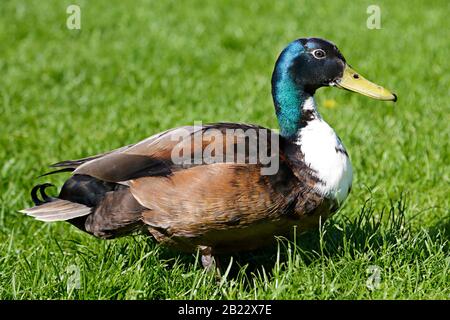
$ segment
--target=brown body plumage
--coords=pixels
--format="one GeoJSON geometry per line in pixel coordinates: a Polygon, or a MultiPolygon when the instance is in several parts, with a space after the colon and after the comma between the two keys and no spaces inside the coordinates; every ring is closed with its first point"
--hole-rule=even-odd
{"type": "MultiPolygon", "coordinates": [[[[159,241],[185,251],[193,251],[199,246],[212,246],[215,252],[231,252],[254,249],[273,241],[273,235],[287,235],[295,224],[303,231],[316,224],[319,217],[326,218],[333,204],[312,189],[317,181],[310,168],[286,154],[280,152],[280,168],[275,175],[261,175],[261,163],[254,164],[217,162],[212,164],[185,164],[181,167],[171,161],[172,148],[181,142],[170,139],[175,129],[136,144],[104,155],[86,159],[59,163],[54,166],[74,169],[73,176],[63,187],[59,198],[69,200],[79,193],[98,192],[100,196],[90,214],[76,219],[73,223],[97,237],[112,238],[135,229],[148,230],[153,237],[159,241]],[[97,185],[111,185],[110,189],[102,190],[97,185]]],[[[265,129],[259,127],[224,123],[204,127],[196,130],[192,127],[181,128],[190,133],[181,140],[192,146],[193,155],[219,142],[202,140],[195,142],[193,138],[196,132],[211,129],[265,129]]],[[[299,148],[282,139],[283,149],[299,148]]],[[[235,145],[246,142],[238,137],[234,141],[235,145]]],[[[86,202],[88,206],[95,204],[86,202]]]]}

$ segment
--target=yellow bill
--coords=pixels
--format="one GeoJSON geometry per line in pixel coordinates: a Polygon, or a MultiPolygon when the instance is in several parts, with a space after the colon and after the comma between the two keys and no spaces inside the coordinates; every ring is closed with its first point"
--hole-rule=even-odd
{"type": "Polygon", "coordinates": [[[397,100],[397,96],[393,93],[386,89],[376,84],[371,82],[360,75],[349,66],[347,64],[344,70],[343,76],[340,80],[335,83],[337,87],[345,89],[365,95],[372,98],[380,100],[393,101],[395,102],[397,100]]]}

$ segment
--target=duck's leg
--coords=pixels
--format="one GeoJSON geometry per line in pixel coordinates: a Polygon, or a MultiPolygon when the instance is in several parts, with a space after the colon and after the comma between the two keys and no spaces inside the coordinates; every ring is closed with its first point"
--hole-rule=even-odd
{"type": "Polygon", "coordinates": [[[207,246],[199,246],[199,250],[200,250],[202,264],[204,268],[208,271],[215,271],[217,270],[219,275],[220,275],[219,262],[217,258],[213,256],[213,251],[211,247],[207,246]]]}

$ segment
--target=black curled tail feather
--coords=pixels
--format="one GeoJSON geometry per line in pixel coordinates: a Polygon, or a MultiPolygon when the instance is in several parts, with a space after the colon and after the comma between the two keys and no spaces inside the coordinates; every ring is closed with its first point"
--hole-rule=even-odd
{"type": "Polygon", "coordinates": [[[49,187],[56,187],[52,184],[48,183],[43,183],[45,184],[39,184],[34,187],[31,191],[31,196],[33,203],[37,206],[56,200],[56,198],[50,197],[45,193],[45,189],[49,187]],[[38,190],[42,198],[42,200],[40,200],[37,194],[38,190]]]}

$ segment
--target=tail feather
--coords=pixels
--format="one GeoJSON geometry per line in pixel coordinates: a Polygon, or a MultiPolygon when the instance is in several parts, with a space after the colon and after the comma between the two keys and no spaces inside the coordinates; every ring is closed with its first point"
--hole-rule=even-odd
{"type": "Polygon", "coordinates": [[[50,197],[45,193],[45,189],[54,185],[47,183],[35,186],[30,193],[35,206],[34,207],[21,210],[20,212],[33,217],[38,220],[47,222],[58,221],[64,221],[90,214],[92,212],[92,208],[82,204],[52,197],[50,197]],[[37,194],[38,190],[43,200],[40,200],[37,194]]]}
{"type": "Polygon", "coordinates": [[[48,172],[37,177],[39,178],[44,177],[46,176],[55,174],[65,172],[72,172],[76,169],[72,168],[62,168],[64,169],[55,170],[48,172]]]}
{"type": "Polygon", "coordinates": [[[32,201],[33,201],[36,206],[38,206],[42,204],[56,200],[56,198],[49,197],[45,192],[46,187],[54,187],[54,185],[49,183],[44,183],[46,184],[39,184],[34,187],[31,192],[32,201]],[[39,191],[43,200],[40,200],[37,195],[38,190],[39,191]]]}
{"type": "Polygon", "coordinates": [[[38,185],[33,188],[31,192],[31,196],[35,206],[19,211],[38,220],[46,222],[59,221],[67,221],[81,230],[100,238],[112,238],[125,235],[139,229],[142,224],[141,217],[143,211],[147,210],[133,196],[128,187],[115,183],[106,182],[87,175],[74,174],[64,183],[58,196],[52,197],[46,194],[45,189],[53,185],[47,183],[38,185]]]}
{"type": "Polygon", "coordinates": [[[46,222],[59,221],[64,221],[83,216],[90,214],[92,212],[92,208],[78,203],[72,202],[65,200],[55,199],[50,202],[44,203],[34,207],[26,209],[19,211],[33,217],[38,220],[46,222]]]}

